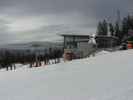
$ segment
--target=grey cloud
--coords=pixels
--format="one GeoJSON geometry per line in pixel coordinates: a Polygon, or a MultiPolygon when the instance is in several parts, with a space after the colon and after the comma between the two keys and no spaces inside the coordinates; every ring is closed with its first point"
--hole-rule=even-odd
{"type": "Polygon", "coordinates": [[[15,35],[13,35],[8,32],[8,28],[7,23],[5,20],[0,20],[0,44],[4,44],[9,43],[15,39],[15,35]]]}
{"type": "MultiPolygon", "coordinates": [[[[2,27],[0,27],[0,36],[0,40],[5,42],[10,41],[25,41],[25,40],[29,41],[41,39],[42,40],[46,38],[54,36],[55,37],[56,37],[56,33],[67,33],[72,32],[76,33],[79,32],[83,33],[86,32],[90,33],[91,32],[95,32],[96,26],[99,20],[103,19],[104,18],[108,18],[112,20],[116,20],[116,11],[119,9],[121,13],[121,16],[125,16],[128,12],[132,12],[133,14],[133,1],[131,0],[0,0],[0,16],[4,16],[3,20],[7,20],[7,22],[1,22],[0,20],[0,23],[2,27]],[[9,31],[9,27],[6,26],[6,24],[11,23],[13,23],[13,21],[20,20],[24,17],[29,19],[30,21],[30,17],[40,17],[40,16],[45,18],[47,17],[50,23],[50,25],[46,26],[44,25],[39,28],[38,29],[20,32],[14,32],[14,33],[9,31]],[[14,19],[8,22],[8,18],[14,19]],[[3,38],[1,38],[1,37],[5,37],[3,38]]],[[[45,25],[45,21],[44,19],[44,23],[45,25]]]]}
{"type": "Polygon", "coordinates": [[[73,34],[77,33],[81,33],[80,34],[84,33],[85,35],[85,33],[92,34],[87,32],[92,28],[88,28],[85,24],[85,26],[83,25],[71,26],[60,24],[61,25],[56,25],[44,26],[38,29],[28,31],[22,32],[19,33],[19,36],[23,36],[22,38],[26,41],[46,41],[44,40],[49,41],[53,41],[58,39],[62,39],[61,38],[60,34],[64,34],[75,33],[73,34]]]}
{"type": "Polygon", "coordinates": [[[93,13],[97,15],[104,15],[109,14],[113,12],[118,9],[120,9],[122,11],[127,10],[133,7],[132,6],[133,1],[131,0],[2,0],[0,1],[0,5],[3,8],[7,9],[7,13],[9,11],[13,12],[12,10],[13,8],[16,12],[17,13],[21,15],[22,14],[34,14],[51,13],[57,13],[55,14],[61,13],[75,11],[88,15],[93,14],[93,13]],[[10,8],[11,6],[11,10],[10,8]],[[8,8],[9,6],[9,9],[8,8]]]}

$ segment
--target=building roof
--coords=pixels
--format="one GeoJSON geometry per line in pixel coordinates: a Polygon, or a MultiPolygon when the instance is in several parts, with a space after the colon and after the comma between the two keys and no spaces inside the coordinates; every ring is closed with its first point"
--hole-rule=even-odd
{"type": "Polygon", "coordinates": [[[60,34],[60,36],[65,36],[78,37],[90,37],[90,34],[60,34]]]}
{"type": "MultiPolygon", "coordinates": [[[[60,36],[66,37],[64,36],[73,37],[90,37],[88,38],[94,37],[90,34],[76,34],[70,33],[72,34],[60,34],[60,36]]],[[[118,37],[114,36],[102,35],[96,35],[95,38],[105,38],[109,39],[109,38],[113,39],[118,40],[118,37]]],[[[80,40],[83,41],[87,41],[89,39],[85,40],[80,40]]]]}
{"type": "Polygon", "coordinates": [[[114,36],[101,35],[97,35],[96,38],[109,38],[118,39],[118,37],[114,36]]]}

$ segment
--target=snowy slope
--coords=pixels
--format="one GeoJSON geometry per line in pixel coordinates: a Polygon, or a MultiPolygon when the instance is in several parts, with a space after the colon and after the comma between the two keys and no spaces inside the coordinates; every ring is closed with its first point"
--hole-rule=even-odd
{"type": "Polygon", "coordinates": [[[99,55],[95,57],[87,58],[87,59],[71,61],[71,62],[62,63],[55,65],[44,66],[40,68],[28,69],[20,69],[16,71],[3,72],[0,72],[0,100],[133,100],[133,50],[127,50],[129,51],[125,51],[110,53],[108,53],[104,55],[99,55]]]}

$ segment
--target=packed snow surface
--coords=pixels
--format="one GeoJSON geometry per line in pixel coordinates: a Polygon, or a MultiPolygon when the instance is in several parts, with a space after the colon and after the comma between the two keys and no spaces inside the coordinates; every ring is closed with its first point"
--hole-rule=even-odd
{"type": "Polygon", "coordinates": [[[96,53],[95,55],[97,56],[107,54],[111,52],[103,50],[101,51],[96,53]]]}
{"type": "Polygon", "coordinates": [[[121,51],[112,53],[108,53],[104,55],[101,55],[80,60],[76,60],[69,62],[65,62],[58,64],[54,65],[42,66],[44,67],[30,69],[30,68],[19,69],[15,71],[1,71],[0,74],[0,100],[133,100],[133,50],[129,50],[127,51],[121,51]]]}

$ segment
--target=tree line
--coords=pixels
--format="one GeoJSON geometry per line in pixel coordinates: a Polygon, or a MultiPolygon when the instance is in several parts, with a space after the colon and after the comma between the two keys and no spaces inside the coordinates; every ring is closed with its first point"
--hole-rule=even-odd
{"type": "Polygon", "coordinates": [[[114,22],[109,22],[108,20],[104,19],[104,20],[99,22],[97,26],[97,35],[108,35],[118,37],[119,41],[118,40],[118,44],[121,44],[124,38],[128,36],[129,34],[128,35],[129,30],[133,30],[133,16],[129,15],[123,18],[121,19],[123,20],[117,20],[117,21],[113,23],[114,22]]]}
{"type": "Polygon", "coordinates": [[[43,50],[43,51],[40,55],[38,51],[36,52],[32,52],[29,50],[11,50],[5,49],[7,50],[1,50],[0,53],[0,69],[5,68],[6,68],[7,72],[9,69],[12,70],[14,69],[15,71],[16,67],[15,64],[29,64],[30,69],[31,68],[34,67],[38,67],[42,65],[42,64],[46,65],[48,64],[52,64],[59,63],[63,53],[63,50],[58,48],[50,48],[47,50],[48,49],[43,50]]]}

